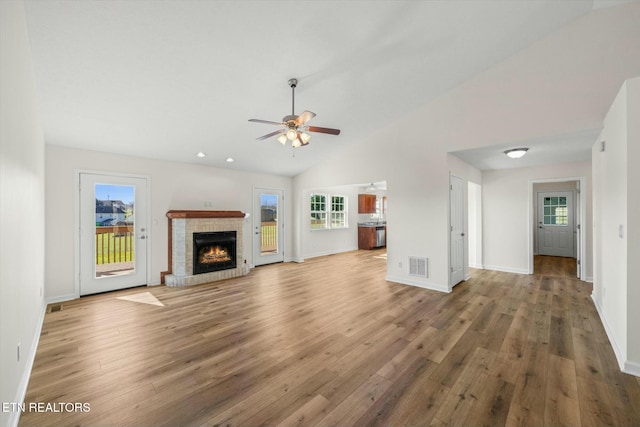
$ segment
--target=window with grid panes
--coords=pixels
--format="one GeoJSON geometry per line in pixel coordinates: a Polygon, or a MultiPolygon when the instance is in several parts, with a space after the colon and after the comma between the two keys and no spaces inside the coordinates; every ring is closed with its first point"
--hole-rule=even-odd
{"type": "Polygon", "coordinates": [[[568,225],[568,216],[567,197],[544,197],[544,214],[543,223],[546,225],[568,225]]]}
{"type": "Polygon", "coordinates": [[[310,202],[310,229],[324,229],[328,228],[327,215],[327,195],[323,194],[312,194],[310,202]]]}
{"type": "Polygon", "coordinates": [[[310,200],[310,228],[313,230],[337,228],[347,228],[348,224],[347,197],[340,195],[312,194],[310,200]]]}
{"type": "Polygon", "coordinates": [[[347,228],[347,205],[345,196],[331,196],[331,228],[347,228]]]}

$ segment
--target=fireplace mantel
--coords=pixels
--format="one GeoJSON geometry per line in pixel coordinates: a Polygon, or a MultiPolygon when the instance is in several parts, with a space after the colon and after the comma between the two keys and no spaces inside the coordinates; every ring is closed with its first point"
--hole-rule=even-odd
{"type": "Polygon", "coordinates": [[[167,217],[171,219],[178,218],[243,218],[247,215],[240,211],[223,211],[201,210],[171,210],[166,213],[167,217]]]}
{"type": "Polygon", "coordinates": [[[171,210],[166,213],[168,220],[168,271],[161,272],[161,282],[169,286],[181,286],[201,283],[230,278],[248,274],[249,270],[243,252],[243,231],[246,214],[240,211],[188,210],[171,210]],[[193,232],[214,232],[217,231],[237,231],[237,268],[224,270],[201,274],[193,274],[193,232]]]}

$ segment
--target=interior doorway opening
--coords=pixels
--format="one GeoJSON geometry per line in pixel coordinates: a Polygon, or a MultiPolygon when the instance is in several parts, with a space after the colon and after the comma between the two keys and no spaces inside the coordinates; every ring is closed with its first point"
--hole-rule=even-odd
{"type": "Polygon", "coordinates": [[[576,277],[583,280],[586,276],[584,262],[584,229],[582,225],[586,223],[586,212],[585,199],[581,194],[581,188],[584,188],[584,178],[565,178],[561,179],[535,180],[530,182],[530,206],[529,223],[530,227],[529,266],[529,274],[544,274],[576,277]]]}

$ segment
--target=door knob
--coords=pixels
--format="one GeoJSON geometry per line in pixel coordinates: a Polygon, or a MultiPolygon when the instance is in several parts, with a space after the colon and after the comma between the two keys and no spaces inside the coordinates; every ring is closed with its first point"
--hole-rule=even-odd
{"type": "Polygon", "coordinates": [[[461,236],[464,237],[465,235],[465,233],[461,233],[461,236]]]}

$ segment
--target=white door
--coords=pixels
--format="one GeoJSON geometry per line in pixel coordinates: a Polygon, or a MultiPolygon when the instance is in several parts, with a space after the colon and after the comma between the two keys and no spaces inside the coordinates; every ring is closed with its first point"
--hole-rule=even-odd
{"type": "Polygon", "coordinates": [[[453,286],[464,280],[464,240],[465,236],[464,227],[464,201],[463,180],[451,174],[450,179],[450,249],[451,247],[450,260],[451,270],[450,285],[453,286]]]}
{"type": "Polygon", "coordinates": [[[569,257],[574,257],[574,214],[573,191],[561,191],[559,192],[544,192],[538,193],[537,225],[538,237],[538,254],[543,255],[569,257]]]}
{"type": "Polygon", "coordinates": [[[147,178],[80,173],[80,251],[80,295],[86,295],[143,285],[147,284],[147,188],[147,178]]]}
{"type": "Polygon", "coordinates": [[[282,214],[283,210],[283,190],[276,189],[254,188],[253,231],[253,256],[254,266],[275,263],[284,261],[283,240],[284,223],[282,214]]]}

